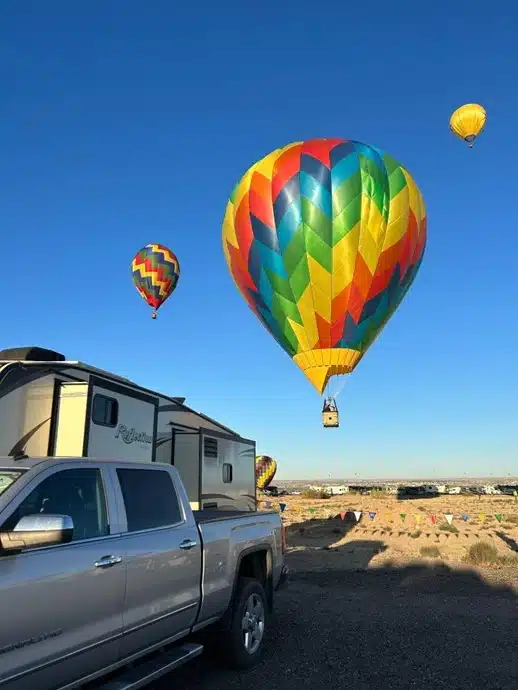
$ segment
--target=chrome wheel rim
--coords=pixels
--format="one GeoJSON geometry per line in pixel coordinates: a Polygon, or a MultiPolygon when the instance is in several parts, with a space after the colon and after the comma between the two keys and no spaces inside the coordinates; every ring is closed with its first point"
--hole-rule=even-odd
{"type": "Polygon", "coordinates": [[[250,654],[254,654],[260,646],[263,638],[265,625],[265,615],[263,603],[261,597],[256,594],[251,594],[248,599],[243,612],[242,625],[243,642],[245,650],[250,654]]]}

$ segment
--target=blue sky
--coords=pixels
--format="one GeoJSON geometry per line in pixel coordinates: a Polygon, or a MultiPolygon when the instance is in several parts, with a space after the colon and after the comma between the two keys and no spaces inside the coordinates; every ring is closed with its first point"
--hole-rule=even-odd
{"type": "Polygon", "coordinates": [[[417,4],[411,1],[307,4],[295,1],[215,4],[125,0],[33,1],[3,3],[0,27],[0,61],[2,65],[0,191],[4,284],[2,346],[39,344],[121,374],[166,393],[186,396],[188,403],[258,441],[258,451],[277,457],[280,477],[474,475],[517,473],[518,368],[516,358],[518,284],[515,179],[518,55],[515,30],[518,11],[512,4],[485,7],[441,1],[417,4]],[[341,429],[324,431],[320,423],[321,402],[312,387],[248,309],[228,275],[221,247],[221,223],[228,195],[245,168],[271,150],[292,141],[321,136],[343,136],[379,146],[400,160],[413,174],[427,201],[429,240],[422,268],[407,298],[346,385],[340,397],[341,429]],[[152,323],[149,310],[132,285],[128,266],[135,252],[147,242],[163,242],[179,255],[182,272],[179,288],[152,323]],[[451,110],[469,101],[481,102],[488,110],[487,128],[472,151],[448,131],[451,110]]]}

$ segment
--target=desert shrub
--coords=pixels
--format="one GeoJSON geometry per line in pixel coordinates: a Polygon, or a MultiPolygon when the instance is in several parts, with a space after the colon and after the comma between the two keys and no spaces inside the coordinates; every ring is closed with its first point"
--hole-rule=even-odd
{"type": "Polygon", "coordinates": [[[434,546],[424,546],[420,548],[420,555],[424,557],[435,558],[439,558],[441,555],[439,548],[434,546]]]}
{"type": "Polygon", "coordinates": [[[439,526],[440,530],[444,532],[450,532],[448,533],[458,534],[459,530],[453,525],[451,525],[447,523],[444,523],[439,526]]]}
{"type": "Polygon", "coordinates": [[[497,563],[499,559],[498,552],[495,546],[486,542],[480,541],[470,546],[468,551],[464,560],[468,563],[475,565],[488,564],[497,563]]]}
{"type": "Polygon", "coordinates": [[[306,489],[302,493],[302,498],[322,500],[323,499],[328,499],[332,496],[323,490],[306,489]]]}
{"type": "Polygon", "coordinates": [[[417,539],[422,534],[421,530],[418,529],[408,535],[412,538],[415,539],[417,539]]]}

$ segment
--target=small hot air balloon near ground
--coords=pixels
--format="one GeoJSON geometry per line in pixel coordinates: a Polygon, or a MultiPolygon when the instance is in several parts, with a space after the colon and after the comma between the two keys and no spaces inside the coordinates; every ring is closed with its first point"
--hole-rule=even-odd
{"type": "Polygon", "coordinates": [[[454,111],[450,118],[450,129],[455,135],[467,142],[469,147],[473,148],[473,143],[476,138],[482,131],[485,125],[487,117],[485,109],[480,104],[465,104],[454,111]]]}
{"type": "Polygon", "coordinates": [[[256,457],[256,485],[259,490],[263,490],[268,487],[275,475],[277,468],[277,461],[270,456],[262,455],[256,457]]]}
{"type": "MultiPolygon", "coordinates": [[[[292,143],[271,153],[256,163],[245,173],[232,192],[223,223],[223,248],[230,273],[238,289],[260,321],[321,394],[332,377],[349,373],[353,371],[399,305],[414,281],[423,257],[426,241],[426,212],[423,197],[409,172],[392,157],[376,148],[356,141],[334,138],[292,143]]],[[[335,409],[322,412],[325,426],[338,426],[338,411],[333,399],[335,409]]]]}
{"type": "Polygon", "coordinates": [[[180,274],[180,268],[178,259],[174,253],[164,245],[158,244],[148,244],[136,254],[132,262],[132,273],[135,286],[147,304],[153,308],[152,318],[155,319],[159,308],[175,290],[180,274]]]}

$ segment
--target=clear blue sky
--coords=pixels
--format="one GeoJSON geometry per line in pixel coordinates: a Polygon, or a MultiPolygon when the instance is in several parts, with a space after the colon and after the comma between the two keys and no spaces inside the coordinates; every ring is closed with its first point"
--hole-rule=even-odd
{"type": "Polygon", "coordinates": [[[2,346],[38,344],[113,371],[170,394],[186,396],[188,403],[258,441],[258,450],[278,458],[281,477],[441,475],[517,473],[518,379],[517,353],[518,249],[516,185],[518,50],[515,43],[518,7],[513,3],[390,2],[293,2],[174,3],[169,0],[85,0],[2,2],[0,22],[0,200],[3,253],[2,346]],[[408,296],[340,395],[341,429],[324,431],[320,423],[321,402],[311,386],[249,310],[228,275],[221,247],[221,223],[228,195],[242,172],[260,156],[291,141],[320,136],[341,136],[370,143],[390,152],[412,172],[428,203],[429,241],[422,268],[408,296]],[[128,266],[135,252],[147,242],[163,242],[179,255],[182,272],[179,288],[152,323],[149,310],[132,285],[128,266]],[[470,101],[481,102],[488,110],[488,126],[472,151],[449,132],[448,120],[453,108],[470,101]]]}

